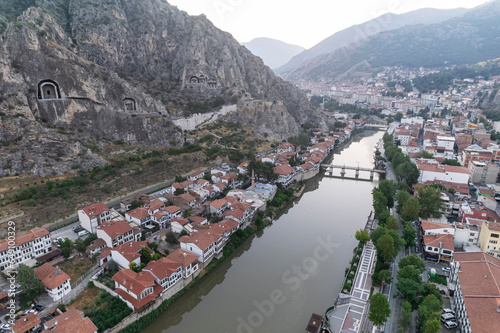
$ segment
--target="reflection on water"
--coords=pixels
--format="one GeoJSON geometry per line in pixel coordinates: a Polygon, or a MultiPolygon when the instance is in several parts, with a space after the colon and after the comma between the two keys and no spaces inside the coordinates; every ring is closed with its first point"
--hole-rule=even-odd
{"type": "MultiPolygon", "coordinates": [[[[371,191],[376,183],[318,177],[309,181],[301,198],[288,205],[273,224],[242,244],[229,259],[223,262],[175,302],[153,323],[145,329],[143,333],[228,332],[248,333],[267,332],[303,332],[312,312],[322,314],[333,302],[341,287],[345,271],[357,242],[354,237],[355,231],[364,226],[371,209],[371,191]]],[[[334,155],[334,162],[371,167],[373,163],[374,147],[384,132],[367,132],[363,135],[356,136],[349,145],[334,155]]]]}

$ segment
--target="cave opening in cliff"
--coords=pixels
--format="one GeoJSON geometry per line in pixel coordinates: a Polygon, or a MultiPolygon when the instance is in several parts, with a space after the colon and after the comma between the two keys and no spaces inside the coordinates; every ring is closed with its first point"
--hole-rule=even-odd
{"type": "Polygon", "coordinates": [[[123,101],[125,110],[128,111],[136,111],[136,103],[134,99],[130,98],[125,98],[123,101]]]}
{"type": "Polygon", "coordinates": [[[38,99],[60,99],[61,97],[59,86],[55,81],[47,79],[48,80],[43,80],[39,82],[38,87],[38,99]]]}

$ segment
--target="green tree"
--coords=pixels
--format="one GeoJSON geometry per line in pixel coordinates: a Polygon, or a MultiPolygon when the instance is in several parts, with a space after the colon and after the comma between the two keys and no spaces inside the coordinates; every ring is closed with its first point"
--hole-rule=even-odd
{"type": "Polygon", "coordinates": [[[411,304],[407,301],[402,302],[402,310],[401,315],[399,319],[399,328],[403,330],[403,332],[405,332],[410,328],[412,327],[413,316],[411,304]]]}
{"type": "Polygon", "coordinates": [[[356,240],[357,240],[362,243],[365,243],[370,240],[370,236],[368,232],[364,229],[359,229],[358,231],[357,229],[355,236],[356,240]]]}
{"type": "Polygon", "coordinates": [[[425,262],[420,257],[415,254],[411,254],[407,256],[400,259],[398,266],[399,264],[399,269],[401,269],[407,266],[413,266],[421,272],[424,272],[426,268],[425,262]]]}
{"type": "Polygon", "coordinates": [[[413,308],[418,304],[418,297],[420,297],[424,290],[422,284],[412,279],[402,278],[398,276],[396,286],[397,291],[398,291],[403,299],[411,303],[413,308]]]}
{"type": "Polygon", "coordinates": [[[386,179],[379,181],[379,185],[378,187],[381,193],[386,197],[387,201],[387,207],[391,209],[394,205],[394,199],[396,192],[396,185],[393,180],[389,180],[386,179]]]}
{"type": "Polygon", "coordinates": [[[59,241],[61,253],[62,253],[63,257],[67,259],[71,254],[73,246],[73,242],[68,238],[66,238],[62,241],[59,241]]]}
{"type": "Polygon", "coordinates": [[[395,121],[400,122],[403,117],[404,116],[402,112],[397,112],[395,116],[394,117],[395,121]]]}
{"type": "Polygon", "coordinates": [[[411,222],[406,222],[404,227],[403,230],[403,238],[405,241],[405,245],[407,249],[416,245],[415,240],[415,238],[417,234],[417,230],[416,230],[411,222]]]}
{"type": "Polygon", "coordinates": [[[418,154],[418,158],[430,159],[434,159],[434,155],[431,153],[427,151],[423,151],[418,154]]]}
{"type": "Polygon", "coordinates": [[[399,190],[396,194],[395,200],[397,201],[396,212],[401,215],[403,207],[405,204],[411,197],[408,191],[403,190],[399,190]]]}
{"type": "Polygon", "coordinates": [[[419,178],[420,172],[416,165],[410,161],[407,161],[402,164],[396,167],[394,171],[395,171],[395,175],[400,179],[405,181],[409,186],[411,186],[417,183],[419,178]]]}
{"type": "Polygon", "coordinates": [[[388,209],[385,209],[377,215],[378,223],[383,226],[386,225],[387,221],[387,220],[390,216],[390,213],[388,209]]]}
{"type": "Polygon", "coordinates": [[[386,225],[387,223],[387,228],[390,229],[394,230],[398,230],[399,226],[399,222],[398,221],[395,217],[391,215],[387,220],[386,225]]]}
{"type": "Polygon", "coordinates": [[[436,218],[440,218],[441,214],[440,210],[442,209],[443,205],[441,198],[441,191],[438,189],[431,186],[424,186],[417,189],[417,195],[419,202],[421,206],[420,212],[420,216],[424,219],[431,217],[436,218]]]}
{"type": "Polygon", "coordinates": [[[410,279],[420,284],[422,283],[422,274],[420,270],[414,266],[410,265],[404,267],[399,269],[397,275],[398,281],[401,279],[410,279]]]}
{"type": "Polygon", "coordinates": [[[440,332],[441,328],[440,318],[435,318],[434,319],[427,321],[425,325],[424,333],[436,333],[440,332]]]}
{"type": "Polygon", "coordinates": [[[390,309],[389,302],[384,295],[380,293],[375,293],[370,299],[369,320],[373,322],[375,325],[379,326],[385,324],[391,312],[390,309]]]}
{"type": "Polygon", "coordinates": [[[372,231],[370,235],[370,237],[373,243],[376,244],[381,236],[385,235],[387,231],[385,227],[381,226],[379,226],[379,227],[372,231]]]}
{"type": "Polygon", "coordinates": [[[26,294],[27,293],[32,293],[36,295],[40,294],[43,290],[43,285],[39,279],[35,276],[34,269],[30,267],[23,264],[20,264],[18,268],[18,273],[16,277],[17,278],[17,282],[21,287],[22,293],[26,294]]]}
{"type": "Polygon", "coordinates": [[[445,159],[441,164],[453,166],[461,166],[460,162],[456,161],[458,160],[450,159],[445,159]]]}
{"type": "Polygon", "coordinates": [[[421,210],[421,207],[418,199],[413,197],[410,197],[405,203],[402,208],[401,218],[405,221],[413,221],[417,220],[421,210]]]}
{"type": "Polygon", "coordinates": [[[310,138],[308,134],[303,132],[301,133],[300,133],[298,137],[298,141],[300,145],[306,147],[308,146],[310,142],[310,138]]]}
{"type": "Polygon", "coordinates": [[[397,252],[394,245],[394,240],[389,234],[385,234],[379,238],[376,244],[377,255],[384,261],[387,262],[393,262],[397,254],[397,252]]]}
{"type": "Polygon", "coordinates": [[[376,215],[385,210],[387,210],[388,201],[385,195],[378,189],[374,189],[373,194],[373,207],[376,215]]]}
{"type": "Polygon", "coordinates": [[[387,284],[390,284],[392,281],[392,275],[390,271],[386,269],[379,271],[379,279],[387,284]]]}
{"type": "Polygon", "coordinates": [[[86,246],[84,242],[81,238],[78,238],[75,242],[75,246],[77,251],[81,252],[85,252],[86,248],[86,246]]]}
{"type": "Polygon", "coordinates": [[[137,200],[135,200],[131,203],[130,210],[134,210],[135,209],[142,206],[142,202],[137,200]]]}

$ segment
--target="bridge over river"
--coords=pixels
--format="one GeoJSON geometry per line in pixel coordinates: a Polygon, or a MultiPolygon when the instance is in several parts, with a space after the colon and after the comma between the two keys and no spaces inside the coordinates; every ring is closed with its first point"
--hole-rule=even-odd
{"type": "Polygon", "coordinates": [[[325,164],[323,164],[320,166],[326,170],[326,172],[325,176],[333,177],[333,170],[336,169],[341,169],[340,174],[342,178],[344,178],[346,174],[346,170],[354,170],[355,172],[355,178],[358,179],[360,171],[370,172],[370,180],[373,180],[374,176],[374,172],[375,173],[379,174],[379,176],[385,177],[386,171],[384,170],[377,169],[373,168],[369,168],[357,166],[336,165],[332,164],[331,165],[325,164]]]}

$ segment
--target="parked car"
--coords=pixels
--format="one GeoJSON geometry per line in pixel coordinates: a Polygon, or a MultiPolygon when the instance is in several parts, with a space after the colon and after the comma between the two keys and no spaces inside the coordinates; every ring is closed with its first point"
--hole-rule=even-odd
{"type": "Polygon", "coordinates": [[[6,323],[6,324],[1,325],[0,328],[3,330],[9,330],[10,332],[11,328],[11,325],[6,323]]]}
{"type": "Polygon", "coordinates": [[[444,315],[446,313],[450,313],[454,315],[455,315],[455,311],[449,308],[444,308],[443,311],[444,315]]]}
{"type": "Polygon", "coordinates": [[[455,318],[454,314],[450,313],[445,313],[441,315],[441,321],[444,322],[451,321],[455,320],[455,318]]]}
{"type": "Polygon", "coordinates": [[[44,306],[40,305],[35,305],[34,309],[37,311],[41,311],[44,310],[44,306]]]}
{"type": "Polygon", "coordinates": [[[446,272],[450,272],[450,268],[448,267],[442,267],[442,270],[446,272]]]}
{"type": "Polygon", "coordinates": [[[444,324],[444,326],[448,329],[455,328],[457,327],[457,323],[454,321],[446,321],[444,324]]]}
{"type": "Polygon", "coordinates": [[[81,225],[79,225],[72,228],[74,229],[72,229],[75,233],[79,233],[79,232],[84,230],[83,226],[82,228],[81,225]]]}
{"type": "Polygon", "coordinates": [[[84,236],[90,233],[88,232],[90,231],[85,230],[81,230],[83,231],[78,232],[78,235],[79,237],[84,236]]]}

